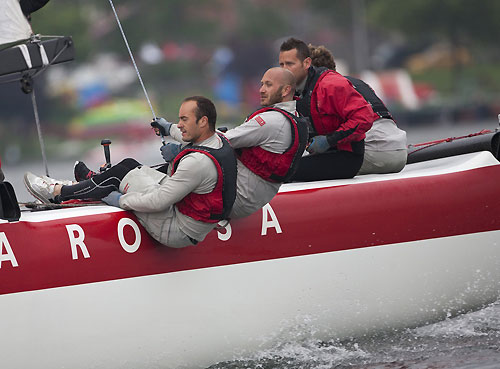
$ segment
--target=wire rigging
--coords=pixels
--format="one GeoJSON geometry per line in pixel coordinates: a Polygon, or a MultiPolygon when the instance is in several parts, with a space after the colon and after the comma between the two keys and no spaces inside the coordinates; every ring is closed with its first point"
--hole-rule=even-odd
{"type": "Polygon", "coordinates": [[[144,84],[137,66],[133,55],[127,39],[126,37],[120,21],[112,0],[109,0],[109,2],[113,11],[115,18],[117,22],[123,39],[125,43],[127,48],[134,67],[139,80],[141,85],[147,101],[151,110],[153,117],[156,121],[157,117],[153,108],[144,84]]]}
{"type": "Polygon", "coordinates": [[[38,134],[39,141],[41,149],[42,157],[45,168],[45,172],[48,177],[50,176],[49,174],[48,165],[43,137],[40,123],[37,105],[36,100],[34,86],[33,89],[30,93],[31,97],[35,120],[38,134]]]}

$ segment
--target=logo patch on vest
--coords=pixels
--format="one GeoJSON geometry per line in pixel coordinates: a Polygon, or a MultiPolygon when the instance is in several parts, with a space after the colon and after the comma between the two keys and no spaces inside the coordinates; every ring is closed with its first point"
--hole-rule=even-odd
{"type": "Polygon", "coordinates": [[[255,119],[260,126],[261,126],[265,125],[265,121],[259,116],[258,115],[255,119]]]}

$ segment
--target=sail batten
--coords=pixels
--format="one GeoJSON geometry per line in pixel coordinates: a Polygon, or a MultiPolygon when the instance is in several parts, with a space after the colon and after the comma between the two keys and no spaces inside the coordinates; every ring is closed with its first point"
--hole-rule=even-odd
{"type": "Polygon", "coordinates": [[[26,70],[38,70],[50,64],[57,64],[73,60],[74,58],[74,50],[72,38],[68,36],[64,36],[36,42],[35,43],[29,42],[21,46],[15,46],[4,50],[0,50],[0,76],[9,75],[9,74],[22,72],[26,70]]]}
{"type": "Polygon", "coordinates": [[[25,72],[30,71],[32,77],[49,65],[69,61],[74,59],[74,52],[73,43],[71,37],[57,36],[51,36],[47,39],[39,35],[34,35],[28,19],[32,13],[45,5],[50,0],[0,0],[0,77],[7,76],[17,73],[19,79],[25,72]]]}
{"type": "Polygon", "coordinates": [[[33,32],[29,23],[22,11],[19,0],[2,0],[0,3],[0,50],[4,44],[10,44],[14,42],[25,40],[30,38],[33,32]]]}

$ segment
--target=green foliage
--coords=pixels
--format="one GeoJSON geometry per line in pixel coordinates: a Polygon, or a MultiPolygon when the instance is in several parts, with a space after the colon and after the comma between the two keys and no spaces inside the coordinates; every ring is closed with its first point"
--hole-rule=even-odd
{"type": "MultiPolygon", "coordinates": [[[[460,71],[460,76],[459,81],[462,85],[461,91],[472,91],[483,96],[498,96],[498,86],[500,86],[500,70],[497,64],[481,64],[464,67],[460,71]]],[[[433,85],[439,92],[443,96],[450,97],[456,92],[455,88],[457,81],[456,75],[448,68],[431,68],[422,72],[412,73],[413,82],[425,82],[433,85]]]]}
{"type": "Polygon", "coordinates": [[[323,14],[328,16],[334,23],[334,24],[340,28],[350,28],[352,21],[352,10],[355,9],[356,4],[356,0],[310,0],[310,6],[323,14]]]}
{"type": "Polygon", "coordinates": [[[35,33],[39,33],[43,35],[59,35],[72,36],[76,46],[76,55],[77,59],[86,58],[93,46],[91,41],[88,36],[87,29],[92,25],[85,9],[84,1],[49,1],[48,4],[36,12],[32,14],[32,27],[35,33]]]}
{"type": "Polygon", "coordinates": [[[479,1],[461,0],[407,0],[403,1],[397,0],[372,0],[367,2],[368,7],[369,21],[379,27],[397,31],[414,40],[424,38],[437,38],[446,39],[455,44],[491,46],[497,46],[497,38],[500,31],[500,23],[497,18],[500,13],[500,2],[496,0],[483,0],[479,1]]]}
{"type": "Polygon", "coordinates": [[[286,27],[288,20],[285,16],[280,7],[276,7],[270,6],[264,10],[256,4],[242,1],[238,3],[239,14],[242,14],[239,26],[239,36],[242,40],[271,39],[281,34],[286,27]]]}

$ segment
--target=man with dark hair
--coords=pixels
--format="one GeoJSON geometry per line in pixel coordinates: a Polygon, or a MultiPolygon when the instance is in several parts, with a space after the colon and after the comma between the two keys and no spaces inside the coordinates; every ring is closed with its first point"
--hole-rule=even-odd
{"type": "MultiPolygon", "coordinates": [[[[350,76],[345,76],[369,103],[377,116],[371,128],[366,132],[364,160],[358,174],[372,174],[395,173],[401,171],[407,163],[407,146],[406,132],[398,128],[391,114],[385,105],[368,84],[361,80],[350,76]]],[[[332,54],[325,46],[316,46],[309,44],[309,48],[313,66],[323,70],[327,69],[336,70],[336,65],[332,54]]]]}
{"type": "Polygon", "coordinates": [[[216,225],[219,220],[227,219],[232,208],[236,194],[236,158],[234,152],[225,138],[215,132],[216,118],[215,106],[209,99],[199,96],[194,96],[185,99],[180,107],[178,127],[183,140],[190,143],[169,163],[157,170],[140,164],[133,159],[126,159],[102,173],[93,175],[89,179],[73,184],[69,181],[58,181],[44,176],[38,177],[28,172],[25,176],[25,183],[29,192],[41,201],[47,203],[51,201],[58,202],[71,199],[100,199],[111,205],[134,211],[139,220],[151,236],[161,243],[171,247],[182,247],[195,244],[203,239],[216,225]]]}
{"type": "Polygon", "coordinates": [[[304,181],[345,178],[352,178],[357,174],[363,162],[365,132],[370,129],[376,116],[370,105],[354,87],[350,81],[338,73],[332,70],[321,70],[312,66],[308,47],[303,41],[291,38],[282,43],[280,48],[279,59],[280,66],[291,71],[297,80],[297,91],[299,99],[297,103],[297,109],[302,116],[310,117],[314,136],[307,149],[311,155],[302,157],[293,180],[304,181]]]}
{"type": "MultiPolygon", "coordinates": [[[[277,193],[282,183],[290,179],[295,171],[299,162],[307,141],[307,124],[297,117],[296,106],[293,98],[295,89],[295,79],[292,73],[285,69],[275,67],[266,71],[261,79],[260,100],[262,108],[253,113],[238,127],[228,130],[225,135],[237,153],[238,162],[237,193],[235,203],[230,218],[240,218],[250,215],[268,203],[277,193]]],[[[176,140],[182,142],[185,138],[180,136],[178,126],[163,121],[164,134],[169,135],[176,140]]],[[[162,151],[165,160],[170,160],[180,148],[179,144],[171,143],[162,151]]]]}

